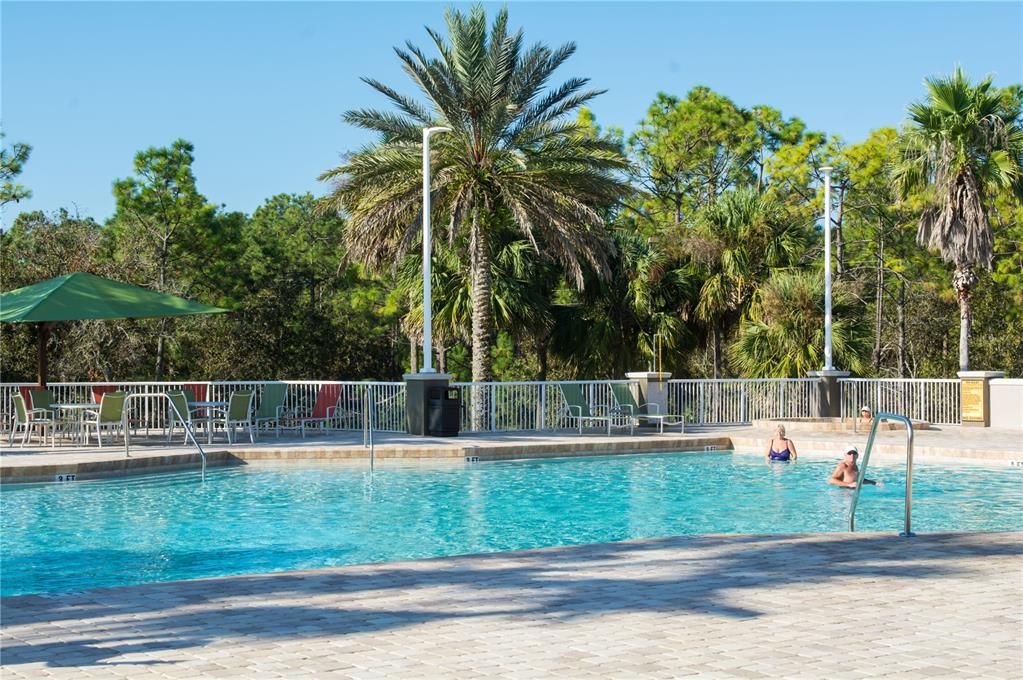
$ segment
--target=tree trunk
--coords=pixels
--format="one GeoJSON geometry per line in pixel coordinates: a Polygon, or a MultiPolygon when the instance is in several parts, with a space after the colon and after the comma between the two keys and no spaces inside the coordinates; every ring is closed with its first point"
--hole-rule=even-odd
{"type": "Polygon", "coordinates": [[[440,373],[447,373],[446,366],[446,346],[443,340],[436,343],[438,364],[440,373]]]}
{"type": "Polygon", "coordinates": [[[764,173],[765,169],[764,152],[764,145],[761,144],[757,162],[758,166],[757,195],[762,195],[764,191],[764,173]]]}
{"type": "Polygon", "coordinates": [[[674,184],[674,193],[673,197],[674,201],[674,223],[675,227],[680,226],[682,218],[682,196],[679,190],[677,181],[674,184]]]}
{"type": "Polygon", "coordinates": [[[548,350],[546,338],[536,340],[536,350],[538,361],[538,371],[536,376],[536,380],[542,382],[546,382],[548,371],[548,350]]]}
{"type": "Polygon", "coordinates": [[[409,338],[410,346],[410,373],[414,374],[418,372],[419,368],[418,353],[418,346],[415,338],[409,338]]]}
{"type": "Polygon", "coordinates": [[[972,319],[972,311],[971,300],[972,288],[977,284],[977,276],[967,264],[957,264],[953,276],[952,284],[959,303],[960,311],[959,371],[969,371],[969,342],[972,319]]]}
{"type": "Polygon", "coordinates": [[[50,328],[48,322],[39,322],[37,330],[37,374],[39,388],[46,388],[48,376],[48,346],[49,332],[50,328]]]}
{"type": "MultiPolygon", "coordinates": [[[[472,218],[471,237],[470,241],[472,294],[472,382],[489,382],[491,378],[491,340],[492,336],[491,277],[489,258],[483,225],[478,212],[474,211],[472,218]]],[[[486,388],[476,388],[472,401],[473,405],[472,420],[474,431],[484,431],[489,429],[489,407],[486,388]]]]}
{"type": "Polygon", "coordinates": [[[154,382],[162,382],[164,378],[166,359],[165,361],[166,349],[166,341],[168,334],[169,319],[165,318],[160,320],[158,331],[158,339],[154,377],[154,382]]]}
{"type": "Polygon", "coordinates": [[[906,285],[904,279],[900,284],[897,306],[898,336],[897,342],[898,348],[898,375],[901,379],[906,377],[906,370],[907,364],[905,354],[906,333],[905,316],[905,291],[906,285]]]}
{"type": "Polygon", "coordinates": [[[712,326],[712,350],[714,379],[719,379],[721,376],[721,344],[719,323],[715,322],[712,326]]]}

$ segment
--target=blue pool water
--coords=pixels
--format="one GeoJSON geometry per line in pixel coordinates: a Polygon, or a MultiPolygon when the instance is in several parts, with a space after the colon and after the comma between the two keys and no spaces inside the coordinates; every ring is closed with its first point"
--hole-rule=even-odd
{"type": "MultiPolygon", "coordinates": [[[[459,554],[685,534],[845,531],[851,492],[824,483],[835,462],[807,460],[794,464],[765,464],[758,455],[703,453],[561,459],[428,467],[381,467],[374,473],[355,467],[283,468],[237,467],[211,471],[203,484],[195,472],[75,483],[5,486],[0,494],[0,577],[2,594],[50,593],[127,584],[459,554]]],[[[919,531],[1023,530],[1023,469],[917,464],[914,476],[914,530],[919,531]]],[[[858,530],[901,530],[904,486],[903,466],[872,465],[870,477],[885,481],[883,488],[865,487],[857,514],[858,530]]]]}

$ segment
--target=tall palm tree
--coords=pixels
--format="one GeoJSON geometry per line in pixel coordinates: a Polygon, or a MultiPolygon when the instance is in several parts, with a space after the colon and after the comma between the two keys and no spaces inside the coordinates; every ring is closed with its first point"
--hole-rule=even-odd
{"type": "Polygon", "coordinates": [[[349,218],[345,241],[350,255],[372,266],[390,265],[416,246],[421,232],[421,128],[428,126],[450,126],[452,132],[438,137],[432,162],[432,206],[438,223],[446,223],[450,242],[462,236],[469,252],[472,295],[472,380],[483,381],[491,379],[490,352],[493,330],[490,234],[507,216],[535,250],[560,262],[572,283],[582,286],[584,264],[606,274],[613,249],[599,208],[622,199],[630,189],[617,175],[628,163],[614,143],[593,137],[568,115],[602,92],[586,88],[589,79],[573,78],[558,86],[546,87],[551,76],[576,50],[571,42],[555,50],[540,44],[524,48],[522,31],[509,32],[507,10],[500,9],[488,33],[485,11],[477,5],[466,14],[452,9],[446,12],[448,39],[427,28],[439,56],[429,57],[411,43],[395,50],[403,68],[426,97],[424,104],[368,77],[362,80],[389,99],[398,112],[363,109],[346,112],[345,121],[381,134],[378,143],[351,155],[346,162],[320,176],[336,183],[333,191],[321,202],[321,209],[347,212],[349,218]]]}
{"type": "Polygon", "coordinates": [[[785,217],[778,204],[772,197],[758,193],[754,188],[741,188],[723,195],[701,213],[697,227],[682,240],[682,247],[706,274],[695,310],[696,317],[707,324],[711,335],[714,377],[722,377],[722,340],[747,310],[759,285],[767,278],[770,268],[794,264],[807,247],[807,232],[795,222],[785,217]]]}
{"type": "MultiPolygon", "coordinates": [[[[823,281],[819,273],[782,271],[775,271],[757,293],[750,309],[749,318],[743,320],[736,340],[729,348],[729,355],[734,365],[747,377],[800,377],[821,366],[823,341],[823,281]]],[[[859,373],[867,365],[865,359],[868,353],[869,332],[862,316],[856,313],[859,304],[843,282],[838,282],[833,289],[833,307],[836,318],[833,324],[833,347],[842,364],[859,373]]]]}
{"type": "Polygon", "coordinates": [[[910,125],[904,136],[903,159],[895,172],[903,198],[916,189],[923,189],[926,206],[921,215],[917,237],[918,243],[941,254],[942,259],[954,266],[952,285],[960,305],[960,370],[969,370],[969,337],[972,318],[971,293],[977,281],[976,266],[991,269],[993,256],[993,235],[988,215],[990,199],[1000,190],[1011,189],[1023,199],[1023,136],[1018,107],[1010,105],[1003,93],[993,87],[990,76],[974,86],[960,67],[951,76],[926,79],[927,99],[909,106],[910,125]]]}

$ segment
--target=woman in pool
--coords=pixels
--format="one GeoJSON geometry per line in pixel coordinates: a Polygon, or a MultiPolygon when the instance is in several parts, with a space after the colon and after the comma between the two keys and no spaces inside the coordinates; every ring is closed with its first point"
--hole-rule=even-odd
{"type": "Polygon", "coordinates": [[[787,438],[785,432],[785,427],[779,424],[775,434],[765,452],[765,461],[770,462],[775,461],[786,462],[790,461],[794,463],[797,459],[797,454],[795,446],[791,439],[787,438]]]}

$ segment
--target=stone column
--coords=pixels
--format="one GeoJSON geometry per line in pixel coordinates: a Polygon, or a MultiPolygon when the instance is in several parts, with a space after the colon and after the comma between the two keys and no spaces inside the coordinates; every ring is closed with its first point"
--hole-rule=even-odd
{"type": "MultiPolygon", "coordinates": [[[[658,404],[660,414],[668,414],[668,381],[672,374],[668,372],[628,372],[625,377],[634,382],[630,387],[637,404],[658,404]]],[[[648,421],[641,422],[641,426],[656,427],[655,423],[648,421]]],[[[640,412],[647,412],[645,406],[640,412]]]]}
{"type": "Polygon", "coordinates": [[[965,427],[991,427],[990,381],[995,378],[1003,378],[1005,374],[1000,371],[960,371],[957,376],[961,379],[961,425],[965,427]]]}
{"type": "Polygon", "coordinates": [[[850,376],[850,372],[837,370],[821,370],[807,373],[808,377],[819,378],[818,386],[819,408],[817,416],[824,418],[836,418],[841,417],[841,392],[839,379],[850,376]]]}
{"type": "Polygon", "coordinates": [[[447,389],[452,375],[440,373],[416,373],[403,375],[406,387],[406,410],[407,430],[408,434],[423,436],[427,434],[429,396],[432,388],[447,389]]]}

